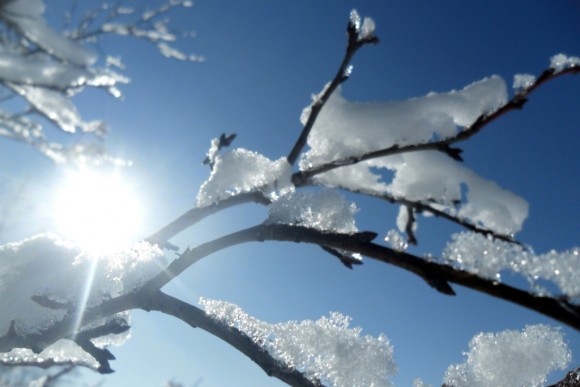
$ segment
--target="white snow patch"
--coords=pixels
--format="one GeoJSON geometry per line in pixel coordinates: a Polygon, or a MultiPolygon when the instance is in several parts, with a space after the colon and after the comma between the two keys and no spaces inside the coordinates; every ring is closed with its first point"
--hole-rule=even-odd
{"type": "Polygon", "coordinates": [[[536,80],[535,76],[530,74],[516,74],[515,76],[514,74],[513,88],[517,91],[521,90],[525,90],[532,86],[536,80]]]}
{"type": "MultiPolygon", "coordinates": [[[[16,332],[23,335],[36,333],[50,327],[67,315],[66,309],[54,309],[41,306],[32,300],[31,296],[41,296],[65,306],[76,309],[81,303],[89,307],[98,305],[106,298],[115,297],[133,290],[162,270],[164,261],[160,248],[142,241],[124,250],[104,257],[88,256],[75,246],[53,235],[42,235],[19,242],[0,246],[0,296],[2,300],[2,313],[0,313],[0,336],[7,332],[12,321],[14,321],[16,332]]],[[[128,337],[128,333],[120,336],[108,336],[108,339],[100,338],[99,345],[117,344],[128,337]]],[[[71,359],[78,359],[77,354],[69,353],[71,359]]],[[[115,318],[128,319],[128,315],[120,315],[115,318]]],[[[67,352],[61,349],[61,353],[67,352]]]]}
{"type": "Polygon", "coordinates": [[[456,387],[510,387],[517,386],[538,387],[544,385],[547,374],[556,369],[564,369],[571,360],[571,353],[564,341],[563,335],[560,330],[544,325],[527,326],[521,331],[508,330],[497,333],[481,333],[475,336],[469,344],[470,350],[466,355],[465,363],[450,366],[445,374],[444,383],[456,387]]]}
{"type": "MultiPolygon", "coordinates": [[[[424,97],[397,102],[359,103],[346,101],[337,89],[322,110],[308,138],[310,148],[300,161],[300,169],[307,170],[334,161],[362,155],[369,152],[396,146],[419,144],[456,135],[459,127],[471,125],[480,115],[490,113],[507,101],[506,83],[497,75],[466,86],[463,90],[441,94],[431,93],[424,97]]],[[[373,159],[353,165],[334,169],[314,177],[314,183],[328,186],[345,188],[378,196],[388,194],[395,197],[438,204],[442,210],[467,219],[478,225],[503,233],[512,234],[520,230],[528,212],[527,203],[521,198],[478,176],[474,172],[440,152],[432,151],[421,151],[373,159]],[[395,171],[394,178],[390,183],[382,181],[382,177],[373,172],[371,168],[384,168],[395,171]],[[467,187],[467,201],[459,208],[455,203],[462,200],[462,185],[467,187]]],[[[303,111],[302,120],[306,119],[311,111],[309,106],[303,111]]]]}
{"type": "Polygon", "coordinates": [[[284,157],[273,161],[258,153],[240,148],[231,151],[215,157],[215,163],[209,178],[200,188],[197,198],[197,206],[201,207],[211,205],[219,201],[241,193],[256,191],[261,191],[273,200],[293,190],[291,182],[291,167],[284,157]]]}
{"type": "Polygon", "coordinates": [[[324,385],[353,387],[360,386],[393,386],[388,379],[398,371],[393,356],[393,349],[386,336],[382,334],[377,337],[361,336],[361,327],[350,328],[351,318],[335,312],[316,321],[292,321],[274,324],[261,321],[249,315],[236,305],[223,301],[200,298],[199,302],[205,309],[206,314],[225,325],[235,328],[243,332],[282,363],[298,370],[314,381],[318,378],[324,385]]]}
{"type": "Polygon", "coordinates": [[[353,203],[349,203],[341,194],[334,190],[328,189],[313,191],[296,191],[281,197],[269,206],[269,223],[280,224],[298,225],[323,231],[327,231],[339,233],[354,233],[358,231],[354,219],[354,215],[357,211],[357,206],[353,203]]]}
{"type": "MultiPolygon", "coordinates": [[[[500,279],[500,273],[505,270],[521,274],[535,287],[538,279],[551,281],[558,285],[562,293],[571,298],[580,298],[580,248],[576,247],[562,252],[551,251],[544,254],[537,255],[529,248],[525,249],[518,245],[486,237],[480,234],[465,232],[452,235],[452,241],[448,243],[443,252],[443,257],[453,265],[457,267],[490,279],[500,279]]],[[[541,288],[536,288],[542,294],[545,290],[541,288]]]]}
{"type": "Polygon", "coordinates": [[[551,59],[550,67],[557,73],[571,67],[580,66],[580,57],[573,57],[575,56],[569,57],[562,53],[553,56],[551,59]]]}

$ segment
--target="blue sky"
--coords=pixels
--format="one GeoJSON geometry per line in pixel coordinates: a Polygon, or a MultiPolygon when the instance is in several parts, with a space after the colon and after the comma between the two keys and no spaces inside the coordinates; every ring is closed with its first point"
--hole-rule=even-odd
{"type": "MultiPolygon", "coordinates": [[[[341,59],[345,43],[344,30],[352,7],[375,20],[381,44],[361,50],[354,61],[354,72],[342,91],[347,100],[394,100],[457,89],[492,74],[500,74],[510,86],[515,73],[540,74],[555,53],[580,55],[580,1],[440,1],[355,1],[234,1],[198,0],[192,9],[172,14],[173,26],[197,32],[197,38],[183,42],[180,48],[207,57],[207,62],[198,65],[164,59],[146,43],[111,38],[101,45],[108,53],[122,55],[132,83],[122,88],[126,99],[118,101],[95,92],[78,99],[84,118],[108,120],[112,130],[107,142],[112,153],[134,160],[135,166],[124,173],[138,187],[148,214],[141,227],[144,237],[193,206],[198,186],[207,178],[208,168],[201,165],[211,139],[223,132],[237,132],[235,145],[257,151],[275,160],[288,153],[300,132],[300,111],[333,75],[341,59]]],[[[352,272],[314,246],[267,243],[238,246],[202,260],[164,290],[193,303],[201,296],[234,302],[256,317],[271,322],[317,318],[335,310],[353,316],[353,325],[362,327],[365,334],[385,333],[393,343],[400,374],[394,379],[397,386],[409,386],[415,377],[438,386],[448,365],[461,362],[469,340],[477,333],[521,328],[530,323],[558,324],[519,307],[457,287],[458,297],[445,297],[401,270],[369,261],[352,272]]],[[[578,182],[580,109],[580,78],[567,76],[546,85],[533,94],[524,110],[510,113],[463,145],[465,162],[479,174],[528,199],[531,213],[518,238],[540,252],[577,246],[580,188],[578,182]]],[[[117,372],[104,378],[107,386],[136,385],[159,386],[167,379],[205,386],[273,386],[281,383],[264,375],[253,363],[213,337],[166,316],[138,311],[134,316],[133,338],[123,347],[113,351],[118,359],[111,364],[117,372]]],[[[62,171],[29,148],[0,140],[0,161],[4,192],[18,192],[0,237],[2,243],[52,229],[40,198],[49,196],[62,171]]],[[[182,248],[264,220],[265,208],[249,205],[223,212],[172,240],[182,248]]],[[[384,232],[395,227],[396,206],[362,198],[357,219],[359,228],[384,232]]],[[[419,246],[412,252],[438,254],[456,228],[436,219],[420,219],[419,246]]],[[[580,364],[580,334],[564,328],[570,348],[575,352],[573,365],[580,364]]]]}

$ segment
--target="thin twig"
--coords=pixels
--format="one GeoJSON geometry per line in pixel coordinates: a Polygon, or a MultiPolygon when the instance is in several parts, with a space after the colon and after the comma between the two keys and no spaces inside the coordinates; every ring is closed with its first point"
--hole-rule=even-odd
{"type": "Polygon", "coordinates": [[[363,46],[369,44],[378,44],[378,38],[372,35],[367,37],[361,38],[357,29],[355,29],[350,21],[347,28],[348,41],[345,55],[339,68],[334,78],[323,91],[321,95],[317,96],[310,108],[310,113],[308,118],[296,143],[287,157],[287,161],[291,166],[295,163],[302,150],[306,144],[309,134],[320,112],[331,95],[337,87],[348,79],[348,68],[355,53],[363,46]]]}

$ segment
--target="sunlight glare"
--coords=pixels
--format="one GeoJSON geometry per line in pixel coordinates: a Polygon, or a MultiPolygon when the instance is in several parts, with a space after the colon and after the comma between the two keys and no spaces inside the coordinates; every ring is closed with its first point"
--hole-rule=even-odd
{"type": "Polygon", "coordinates": [[[121,248],[134,241],[141,221],[141,210],[137,196],[133,191],[131,186],[118,174],[106,174],[88,170],[83,170],[68,174],[57,191],[54,206],[54,215],[57,228],[59,233],[76,243],[86,251],[94,253],[102,253],[121,248]]]}

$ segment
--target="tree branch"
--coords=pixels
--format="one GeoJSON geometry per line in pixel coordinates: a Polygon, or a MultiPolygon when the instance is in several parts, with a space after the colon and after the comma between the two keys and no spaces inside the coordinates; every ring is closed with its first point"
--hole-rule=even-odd
{"type": "Polygon", "coordinates": [[[272,357],[267,351],[257,344],[243,332],[233,327],[229,327],[222,324],[218,321],[206,315],[204,311],[183,301],[159,291],[152,296],[147,311],[158,311],[178,318],[192,327],[202,329],[224,341],[235,348],[254,362],[269,376],[277,378],[286,383],[292,386],[321,386],[320,383],[313,382],[307,378],[301,373],[295,369],[290,368],[272,357]]]}
{"type": "Polygon", "coordinates": [[[195,207],[177,218],[158,231],[146,238],[146,240],[153,244],[157,244],[164,247],[172,237],[192,226],[206,217],[214,214],[222,210],[238,205],[252,202],[266,205],[270,204],[270,200],[259,191],[252,191],[254,192],[243,193],[221,200],[213,205],[202,207],[195,207]]]}
{"type": "Polygon", "coordinates": [[[467,140],[476,134],[493,121],[499,117],[513,110],[521,110],[527,100],[527,96],[541,85],[548,81],[563,75],[580,73],[580,67],[576,66],[567,68],[559,72],[556,72],[550,68],[544,71],[530,87],[514,95],[512,99],[493,112],[488,114],[484,114],[477,118],[476,121],[455,135],[439,141],[420,144],[414,144],[401,146],[397,145],[356,156],[352,156],[345,158],[332,161],[307,170],[294,173],[292,177],[292,182],[297,186],[301,186],[313,177],[319,174],[338,168],[355,164],[372,159],[404,153],[429,150],[434,151],[440,151],[445,153],[456,160],[461,160],[459,154],[462,150],[449,147],[455,143],[467,140]]]}

